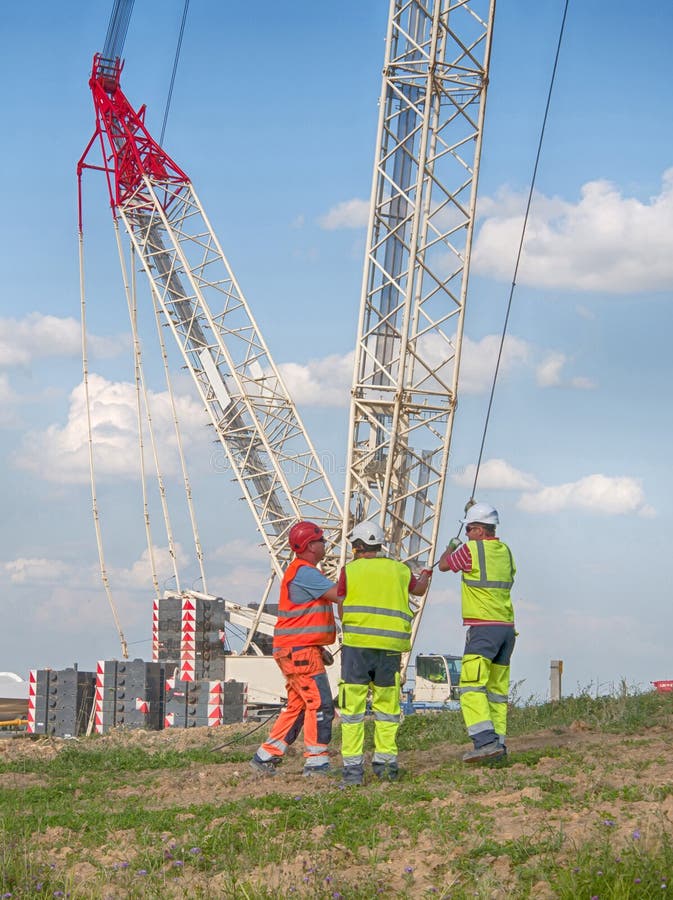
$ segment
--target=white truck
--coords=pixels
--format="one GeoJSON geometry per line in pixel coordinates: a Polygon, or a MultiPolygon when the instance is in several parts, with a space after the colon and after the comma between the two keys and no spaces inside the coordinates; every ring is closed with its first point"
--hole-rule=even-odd
{"type": "Polygon", "coordinates": [[[459,697],[458,687],[461,667],[461,656],[441,653],[422,653],[415,656],[415,666],[409,666],[407,678],[403,691],[405,699],[405,707],[407,712],[419,709],[457,708],[459,697]]]}

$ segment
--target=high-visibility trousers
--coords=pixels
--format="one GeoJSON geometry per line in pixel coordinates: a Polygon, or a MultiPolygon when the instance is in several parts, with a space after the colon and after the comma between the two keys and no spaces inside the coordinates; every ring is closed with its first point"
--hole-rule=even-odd
{"type": "Polygon", "coordinates": [[[464,654],[462,660],[459,686],[461,710],[468,733],[477,749],[507,735],[507,709],[510,678],[510,662],[515,642],[515,632],[513,627],[504,625],[476,625],[468,629],[464,654]]]}
{"type": "Polygon", "coordinates": [[[321,765],[329,761],[328,746],[331,739],[334,707],[330,686],[321,655],[321,648],[317,646],[276,651],[273,655],[286,678],[287,703],[280,714],[267,739],[256,752],[261,759],[283,756],[288,747],[295,741],[303,728],[305,749],[304,754],[306,767],[321,765]]]}
{"type": "Polygon", "coordinates": [[[344,766],[362,770],[364,765],[364,725],[367,699],[370,688],[372,692],[372,709],[374,721],[374,754],[372,760],[374,766],[396,766],[398,749],[396,741],[401,719],[400,700],[400,675],[401,653],[383,650],[344,646],[342,648],[342,676],[339,686],[339,708],[342,727],[342,754],[344,766]]]}

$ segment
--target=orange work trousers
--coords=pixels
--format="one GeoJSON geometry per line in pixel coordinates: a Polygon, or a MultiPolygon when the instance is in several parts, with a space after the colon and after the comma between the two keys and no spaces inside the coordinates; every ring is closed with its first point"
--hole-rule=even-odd
{"type": "Polygon", "coordinates": [[[328,762],[328,745],[331,739],[334,705],[328,680],[321,654],[321,646],[284,649],[274,652],[274,657],[286,679],[287,703],[280,714],[267,739],[261,746],[270,756],[281,757],[298,736],[303,728],[305,749],[304,756],[311,766],[328,762]]]}

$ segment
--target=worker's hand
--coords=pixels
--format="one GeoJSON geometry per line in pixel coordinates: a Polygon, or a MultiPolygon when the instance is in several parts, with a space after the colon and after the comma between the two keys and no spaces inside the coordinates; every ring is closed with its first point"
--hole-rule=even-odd
{"type": "Polygon", "coordinates": [[[471,507],[472,507],[476,504],[476,500],[472,497],[466,504],[464,508],[464,513],[466,516],[468,512],[471,507]]]}
{"type": "Polygon", "coordinates": [[[456,538],[451,539],[447,547],[446,553],[451,554],[462,546],[462,542],[459,538],[455,537],[456,538]]]}
{"type": "Polygon", "coordinates": [[[433,572],[434,571],[430,568],[423,568],[419,574],[419,577],[424,577],[428,579],[428,580],[432,578],[433,572]]]}

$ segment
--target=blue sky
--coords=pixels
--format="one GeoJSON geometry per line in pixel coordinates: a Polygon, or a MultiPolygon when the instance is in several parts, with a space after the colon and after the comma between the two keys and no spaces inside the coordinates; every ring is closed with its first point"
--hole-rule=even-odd
{"type": "MultiPolygon", "coordinates": [[[[477,494],[500,508],[502,537],[510,543],[520,568],[514,593],[520,635],[512,672],[520,695],[546,697],[550,659],[564,659],[564,690],[608,689],[622,679],[647,688],[650,680],[673,677],[666,636],[671,630],[671,586],[665,574],[673,504],[669,462],[673,423],[670,409],[673,260],[673,141],[670,104],[672,11],[665,0],[635,10],[631,3],[571,2],[528,233],[477,494]]],[[[338,491],[343,489],[351,357],[357,320],[388,0],[342,0],[338,17],[329,5],[310,2],[243,4],[192,1],[164,145],[190,177],[338,491]]],[[[94,128],[88,81],[92,55],[104,43],[109,4],[36,4],[5,12],[6,50],[0,63],[5,90],[3,270],[0,298],[0,446],[4,509],[0,571],[4,613],[0,668],[25,675],[33,667],[93,664],[120,654],[117,636],[100,581],[91,512],[81,389],[75,166],[94,128]]],[[[497,349],[563,8],[561,0],[521,0],[497,10],[459,403],[441,529],[442,543],[452,536],[470,491],[497,349]]],[[[84,186],[90,364],[99,430],[109,437],[98,458],[101,523],[115,603],[133,655],[150,658],[151,592],[137,475],[129,327],[103,179],[90,172],[84,186]]],[[[188,375],[178,372],[181,402],[189,418],[188,452],[211,589],[245,604],[259,595],[268,568],[252,519],[207,432],[188,375]]],[[[136,4],[125,49],[124,91],[136,106],[146,102],[149,128],[159,135],[183,3],[136,4]]],[[[458,652],[462,649],[457,580],[448,574],[435,577],[417,648],[458,652]]],[[[149,346],[146,355],[171,492],[178,493],[165,391],[149,346]]],[[[181,511],[175,513],[186,586],[198,578],[181,511]]],[[[164,542],[157,541],[166,582],[170,585],[164,542]]]]}

